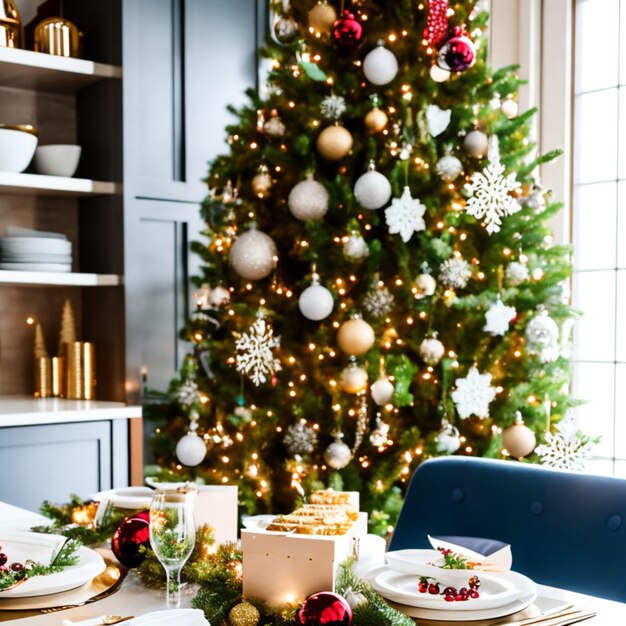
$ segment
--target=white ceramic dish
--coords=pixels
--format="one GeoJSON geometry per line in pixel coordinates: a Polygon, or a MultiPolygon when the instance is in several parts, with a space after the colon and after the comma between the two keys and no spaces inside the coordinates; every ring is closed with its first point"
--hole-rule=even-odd
{"type": "MultiPolygon", "coordinates": [[[[501,606],[488,608],[469,609],[467,605],[471,602],[479,602],[480,598],[461,603],[462,609],[450,609],[450,605],[455,604],[444,602],[443,608],[433,608],[429,606],[412,606],[406,603],[406,598],[401,592],[395,593],[383,589],[376,584],[376,578],[383,572],[389,572],[389,566],[380,566],[372,569],[362,575],[377,591],[397,609],[407,615],[421,619],[451,621],[472,621],[497,618],[513,614],[526,608],[532,604],[537,597],[536,585],[528,578],[516,572],[510,572],[493,574],[489,576],[507,576],[510,581],[514,581],[520,592],[519,597],[501,606]]],[[[423,595],[416,591],[416,595],[423,595]]]]}
{"type": "Polygon", "coordinates": [[[0,247],[3,251],[17,253],[32,253],[41,252],[51,254],[71,254],[71,242],[65,239],[49,237],[8,236],[10,237],[0,237],[0,247]]]}
{"type": "Polygon", "coordinates": [[[0,171],[19,173],[24,171],[28,166],[34,155],[38,140],[34,127],[27,125],[18,126],[0,125],[0,171]]]}
{"type": "Polygon", "coordinates": [[[34,156],[34,165],[37,172],[44,175],[68,177],[72,177],[75,173],[80,159],[82,147],[78,145],[68,144],[55,144],[37,147],[34,156]]]}
{"type": "Polygon", "coordinates": [[[247,517],[242,519],[242,523],[245,528],[249,530],[265,530],[277,516],[275,515],[265,515],[256,515],[247,517]]]}
{"type": "Polygon", "coordinates": [[[31,271],[38,272],[36,271],[47,272],[71,272],[71,264],[67,263],[62,264],[48,263],[16,263],[0,262],[0,269],[10,271],[31,271]]]}
{"type": "Polygon", "coordinates": [[[3,598],[21,598],[39,596],[58,593],[79,587],[98,575],[105,569],[106,565],[103,559],[97,552],[82,546],[79,550],[79,560],[77,564],[66,568],[61,572],[44,576],[36,576],[10,589],[0,592],[0,609],[3,598]]]}
{"type": "Polygon", "coordinates": [[[129,487],[109,490],[96,493],[90,494],[91,499],[99,501],[105,499],[109,500],[112,505],[118,508],[134,510],[145,509],[149,509],[154,491],[147,487],[129,487]]]}

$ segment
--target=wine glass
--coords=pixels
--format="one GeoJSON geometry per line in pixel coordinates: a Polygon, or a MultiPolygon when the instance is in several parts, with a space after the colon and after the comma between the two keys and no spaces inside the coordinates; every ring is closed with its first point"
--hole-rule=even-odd
{"type": "Polygon", "coordinates": [[[150,543],[153,550],[166,572],[166,586],[167,608],[180,608],[180,571],[192,552],[195,542],[195,526],[190,498],[187,494],[168,491],[157,491],[152,499],[150,510],[150,543]]]}

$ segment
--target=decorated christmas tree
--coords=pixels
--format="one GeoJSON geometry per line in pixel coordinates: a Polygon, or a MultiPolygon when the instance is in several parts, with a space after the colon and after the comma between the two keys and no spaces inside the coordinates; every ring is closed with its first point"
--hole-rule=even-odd
{"type": "MultiPolygon", "coordinates": [[[[416,466],[429,457],[450,454],[554,460],[549,432],[570,410],[567,325],[573,314],[564,298],[563,285],[570,273],[569,248],[554,244],[547,222],[560,208],[538,184],[538,167],[558,154],[537,155],[529,136],[534,110],[518,112],[517,93],[521,82],[513,66],[493,72],[487,65],[484,32],[489,16],[474,2],[386,0],[323,1],[301,0],[288,8],[276,3],[274,32],[262,52],[269,66],[264,92],[249,91],[249,104],[235,111],[236,122],[227,128],[229,152],[213,161],[207,179],[210,192],[203,207],[207,239],[194,245],[204,262],[196,296],[197,307],[184,334],[194,345],[169,393],[171,404],[162,406],[153,446],[162,474],[239,485],[241,502],[249,513],[289,510],[298,494],[322,485],[359,491],[376,529],[385,531],[401,500],[402,490],[416,466]],[[549,434],[543,457],[532,451],[549,434]]],[[[571,443],[574,456],[587,449],[574,428],[571,443]]]]}

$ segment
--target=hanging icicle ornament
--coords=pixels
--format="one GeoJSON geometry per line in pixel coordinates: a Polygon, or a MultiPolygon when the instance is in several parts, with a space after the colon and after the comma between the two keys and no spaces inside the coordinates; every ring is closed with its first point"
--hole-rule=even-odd
{"type": "Polygon", "coordinates": [[[542,363],[547,363],[555,361],[559,355],[558,338],[559,340],[559,329],[557,323],[549,316],[548,312],[544,307],[539,305],[537,314],[533,316],[527,325],[525,333],[527,341],[527,345],[530,352],[537,355],[542,363]]]}
{"type": "Polygon", "coordinates": [[[377,319],[385,318],[390,313],[395,299],[388,289],[382,281],[377,281],[376,286],[369,291],[363,301],[363,309],[371,316],[377,319]]]}
{"type": "Polygon", "coordinates": [[[285,446],[290,455],[294,456],[299,455],[303,456],[313,453],[317,447],[318,439],[316,431],[308,425],[305,419],[300,419],[297,423],[289,425],[286,430],[283,440],[285,446]]]}
{"type": "Polygon", "coordinates": [[[354,455],[363,442],[363,439],[369,423],[368,406],[366,395],[362,395],[360,401],[359,407],[357,415],[354,444],[352,450],[352,454],[354,455]]]}
{"type": "Polygon", "coordinates": [[[517,313],[515,307],[507,306],[502,302],[500,295],[498,295],[495,303],[491,305],[489,309],[485,314],[486,323],[482,330],[490,333],[495,336],[500,335],[504,335],[509,329],[509,323],[516,317],[517,313]]]}
{"type": "Polygon", "coordinates": [[[445,348],[442,342],[437,337],[437,333],[433,332],[431,337],[424,338],[419,347],[419,354],[426,364],[430,366],[436,366],[439,362],[445,353],[445,348]]]}
{"type": "Polygon", "coordinates": [[[391,185],[388,179],[382,174],[375,170],[375,164],[372,159],[369,164],[369,171],[361,175],[357,180],[354,187],[354,195],[358,203],[364,208],[370,210],[376,210],[386,205],[391,197],[392,193],[391,185]]]}
{"type": "Polygon", "coordinates": [[[497,393],[497,389],[491,385],[492,376],[490,373],[480,374],[476,366],[472,366],[465,378],[459,378],[455,380],[456,389],[450,394],[454,402],[459,416],[463,419],[469,418],[472,414],[480,418],[485,418],[489,417],[489,405],[494,399],[497,393]]]}
{"type": "Polygon", "coordinates": [[[323,98],[320,107],[320,111],[323,117],[335,121],[341,118],[341,116],[347,111],[346,102],[344,97],[336,95],[330,95],[323,98]]]}
{"type": "Polygon", "coordinates": [[[242,334],[237,340],[235,346],[237,353],[235,359],[237,371],[249,377],[256,387],[267,381],[267,376],[272,376],[282,369],[279,359],[274,356],[273,349],[280,346],[280,338],[274,336],[272,327],[264,319],[262,311],[258,311],[257,318],[247,332],[242,334]]]}
{"type": "Polygon", "coordinates": [[[472,175],[471,182],[465,185],[465,189],[470,196],[466,203],[466,212],[477,219],[484,221],[488,234],[499,232],[502,221],[502,217],[510,215],[520,210],[520,203],[510,194],[521,186],[515,179],[515,173],[504,176],[505,167],[500,160],[498,137],[494,134],[489,141],[489,163],[483,172],[476,172],[472,175]]]}
{"type": "Polygon", "coordinates": [[[309,173],[306,179],[296,184],[291,190],[288,197],[288,206],[291,213],[298,219],[302,221],[313,220],[318,220],[324,217],[329,207],[329,194],[323,184],[313,179],[313,175],[309,173]]]}
{"type": "Polygon", "coordinates": [[[354,231],[344,240],[343,249],[344,255],[349,258],[355,260],[360,260],[367,257],[369,254],[369,248],[367,243],[358,231],[354,231]]]}
{"type": "Polygon", "coordinates": [[[205,440],[197,434],[198,424],[198,413],[192,410],[190,413],[190,423],[188,433],[181,438],[177,443],[175,452],[177,457],[181,464],[190,467],[198,466],[204,459],[207,451],[205,440]]]}
{"type": "Polygon", "coordinates": [[[325,287],[320,284],[318,273],[313,273],[312,278],[312,284],[303,291],[299,298],[298,305],[303,316],[312,321],[320,321],[331,315],[334,305],[334,301],[331,292],[325,287]]]}
{"type": "Polygon", "coordinates": [[[440,268],[439,278],[442,284],[453,289],[457,289],[466,287],[468,281],[472,276],[471,266],[468,262],[461,258],[455,256],[443,262],[440,268]]]}
{"type": "Polygon", "coordinates": [[[410,188],[405,186],[401,197],[393,199],[390,207],[385,210],[385,217],[387,225],[391,234],[399,234],[403,242],[407,243],[415,233],[425,230],[426,226],[423,218],[427,207],[418,199],[412,198],[410,188]]]}
{"type": "Polygon", "coordinates": [[[539,445],[535,450],[536,454],[541,458],[541,463],[547,466],[568,471],[583,471],[585,467],[585,462],[589,457],[595,442],[579,431],[574,415],[571,412],[557,424],[555,433],[547,432],[545,436],[545,442],[539,445]]]}
{"type": "Polygon", "coordinates": [[[442,419],[441,427],[435,438],[436,450],[438,453],[445,454],[452,454],[461,448],[461,442],[459,430],[446,419],[442,419]]]}
{"type": "Polygon", "coordinates": [[[340,470],[348,465],[352,459],[353,455],[350,449],[342,440],[344,436],[342,432],[337,432],[333,434],[335,440],[326,449],[324,453],[324,458],[327,464],[332,468],[336,470],[340,470]]]}
{"type": "Polygon", "coordinates": [[[505,272],[505,281],[508,286],[515,287],[529,280],[530,276],[529,270],[526,264],[521,262],[513,261],[507,265],[505,272]]]}
{"type": "Polygon", "coordinates": [[[389,424],[383,421],[380,413],[378,413],[376,419],[376,426],[371,432],[369,438],[370,443],[381,451],[390,444],[389,436],[390,426],[389,424]]]}
{"type": "Polygon", "coordinates": [[[365,56],[362,66],[364,75],[369,82],[377,86],[383,86],[393,81],[397,74],[399,68],[396,56],[388,49],[384,47],[384,40],[379,40],[376,47],[365,56]]]}
{"type": "Polygon", "coordinates": [[[535,449],[536,443],[535,433],[524,423],[521,412],[517,411],[514,423],[510,426],[504,429],[502,433],[502,444],[504,449],[514,458],[520,459],[529,455],[535,449]]]}

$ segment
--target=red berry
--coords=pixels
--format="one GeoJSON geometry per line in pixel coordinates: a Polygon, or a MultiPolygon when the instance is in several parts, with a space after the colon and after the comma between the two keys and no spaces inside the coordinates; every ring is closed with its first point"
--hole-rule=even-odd
{"type": "Polygon", "coordinates": [[[427,585],[419,584],[418,587],[418,591],[421,593],[425,593],[428,591],[428,587],[427,585]]]}
{"type": "Polygon", "coordinates": [[[480,594],[479,593],[479,592],[475,590],[471,590],[469,594],[471,598],[478,598],[480,594]]]}
{"type": "Polygon", "coordinates": [[[453,596],[457,594],[457,592],[456,588],[449,586],[445,588],[443,592],[446,595],[451,595],[453,596]]]}
{"type": "Polygon", "coordinates": [[[476,576],[473,576],[469,579],[468,583],[470,588],[474,588],[477,589],[480,587],[481,583],[480,579],[476,576]]]}
{"type": "Polygon", "coordinates": [[[439,585],[435,583],[429,585],[428,590],[429,593],[434,595],[440,593],[439,585]]]}
{"type": "Polygon", "coordinates": [[[443,599],[447,602],[451,602],[455,601],[455,599],[454,595],[450,594],[446,594],[443,599]]]}
{"type": "Polygon", "coordinates": [[[15,571],[16,572],[23,570],[24,568],[23,564],[15,562],[11,564],[11,570],[15,571]]]}
{"type": "Polygon", "coordinates": [[[5,553],[0,553],[0,565],[4,565],[7,561],[8,559],[5,553]]]}
{"type": "Polygon", "coordinates": [[[462,587],[461,589],[460,587],[459,593],[462,595],[468,595],[469,591],[466,587],[462,587]]]}
{"type": "Polygon", "coordinates": [[[455,600],[458,601],[467,601],[469,597],[458,594],[455,596],[455,600]]]}

